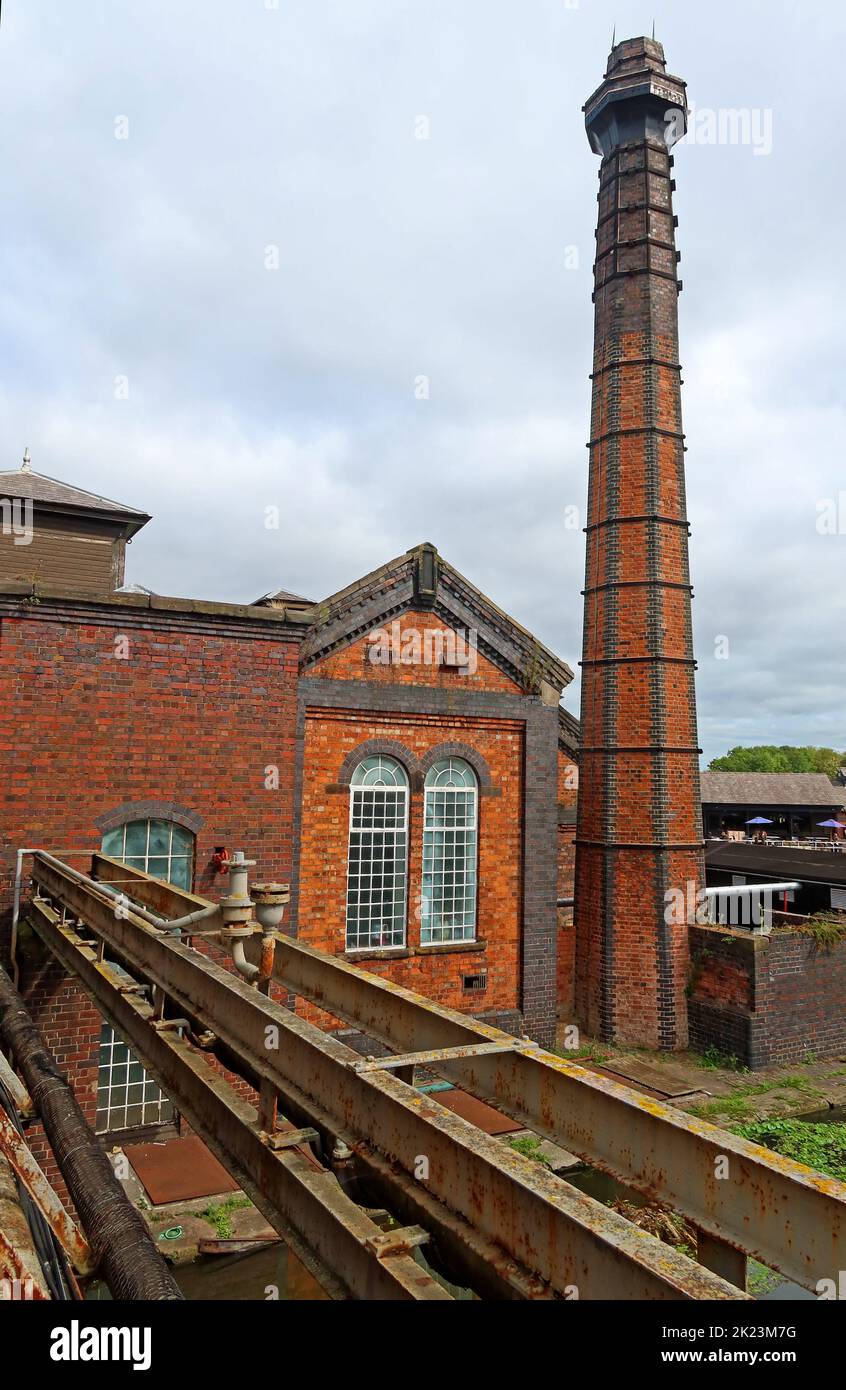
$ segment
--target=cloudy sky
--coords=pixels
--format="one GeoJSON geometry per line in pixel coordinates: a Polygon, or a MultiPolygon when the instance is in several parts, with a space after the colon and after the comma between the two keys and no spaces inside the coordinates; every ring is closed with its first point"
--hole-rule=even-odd
{"type": "MultiPolygon", "coordinates": [[[[150,511],[155,519],[131,546],[128,579],[167,593],[245,602],[276,586],[321,598],[424,538],[576,668],[580,653],[583,532],[565,526],[568,507],[585,508],[591,336],[591,267],[598,162],[588,149],[580,106],[601,79],[611,39],[655,30],[697,110],[697,139],[676,149],[681,330],[701,733],[707,759],[740,742],[810,742],[846,748],[846,468],[844,464],[841,93],[846,10],[839,0],[577,0],[24,0],[4,0],[0,33],[0,178],[2,185],[0,468],[16,467],[27,444],[36,469],[150,511]],[[748,143],[709,143],[708,112],[747,111],[748,143]],[[279,529],[266,528],[267,507],[279,507],[279,529]]],[[[577,681],[565,703],[578,710],[577,681]]]]}

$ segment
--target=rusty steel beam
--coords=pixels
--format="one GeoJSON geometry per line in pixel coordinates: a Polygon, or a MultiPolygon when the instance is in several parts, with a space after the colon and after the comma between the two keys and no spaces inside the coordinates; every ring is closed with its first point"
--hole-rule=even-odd
{"type": "MultiPolygon", "coordinates": [[[[820,1278],[837,1278],[837,1271],[846,1268],[846,1185],[537,1047],[524,1045],[492,1055],[474,1054],[437,1063],[437,1072],[524,1125],[649,1198],[670,1206],[714,1240],[749,1255],[813,1292],[820,1278]]],[[[285,987],[401,1053],[509,1041],[509,1035],[291,938],[279,936],[274,971],[285,987]]]]}
{"type": "MultiPolygon", "coordinates": [[[[510,1053],[515,1043],[507,1034],[279,933],[273,973],[287,988],[402,1054],[495,1044],[503,1047],[504,1056],[443,1058],[436,1070],[458,1085],[499,1108],[520,1123],[650,1198],[670,1205],[700,1230],[704,1249],[734,1249],[733,1271],[740,1268],[741,1256],[750,1255],[813,1291],[818,1280],[844,1267],[846,1256],[846,1186],[611,1080],[529,1045],[510,1053]]],[[[182,915],[198,901],[174,889],[173,911],[182,915]]],[[[260,943],[251,937],[246,944],[247,959],[257,963],[260,943]]]]}
{"type": "Polygon", "coordinates": [[[0,1109],[0,1152],[7,1160],[39,1209],[76,1270],[81,1275],[93,1274],[96,1264],[90,1246],[61,1202],[30,1150],[25,1140],[8,1118],[4,1110],[0,1109]]]}
{"type": "Polygon", "coordinates": [[[14,1171],[10,1163],[0,1154],[0,1301],[50,1298],[27,1219],[20,1203],[19,1193],[14,1171]]]}
{"type": "Polygon", "coordinates": [[[33,1115],[33,1107],[31,1099],[25,1087],[2,1052],[0,1050],[0,1082],[5,1088],[12,1100],[20,1116],[27,1118],[33,1115]]]}
{"type": "MultiPolygon", "coordinates": [[[[173,1013],[192,1020],[194,1032],[213,1031],[228,1055],[239,1059],[250,1077],[271,1084],[319,1127],[319,1116],[328,1116],[335,1133],[347,1143],[380,1156],[493,1244],[504,1256],[564,1298],[726,1299],[741,1296],[726,1283],[517,1152],[491,1138],[385,1071],[356,1071],[359,1055],[170,935],[162,934],[132,914],[116,916],[113,903],[36,857],[32,875],[39,888],[80,917],[122,965],[163,992],[173,1013]]],[[[90,987],[94,996],[177,1104],[183,1103],[161,1049],[188,1048],[171,1034],[138,1025],[138,1000],[107,985],[108,968],[37,900],[29,917],[56,954],[90,987]]],[[[264,1210],[268,1180],[285,1160],[259,1141],[265,1161],[246,1188],[264,1210]]],[[[204,1137],[221,1133],[203,1107],[203,1098],[183,1087],[189,1101],[185,1111],[204,1137]]],[[[243,1161],[254,1129],[229,1126],[225,1148],[243,1161]]],[[[493,1065],[509,1055],[488,1058],[493,1065]]]]}
{"type": "Polygon", "coordinates": [[[208,1061],[175,1031],[156,1029],[154,1008],[135,992],[127,992],[124,978],[111,970],[47,904],[36,900],[27,911],[31,924],[63,965],[80,979],[102,1011],[206,1143],[332,1297],[403,1300],[448,1298],[446,1291],[409,1256],[382,1257],[368,1246],[382,1231],[343,1192],[334,1176],[296,1148],[276,1150],[258,1125],[254,1109],[239,1098],[229,1084],[209,1067],[208,1061]]]}

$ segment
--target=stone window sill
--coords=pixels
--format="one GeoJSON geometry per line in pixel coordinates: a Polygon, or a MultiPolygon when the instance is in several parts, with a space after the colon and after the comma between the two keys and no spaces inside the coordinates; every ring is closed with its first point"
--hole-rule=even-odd
{"type": "Polygon", "coordinates": [[[421,944],[415,948],[415,954],[426,955],[444,953],[482,953],[487,951],[487,941],[477,939],[467,941],[421,944]]]}
{"type": "Polygon", "coordinates": [[[343,958],[353,963],[369,960],[392,959],[405,959],[416,955],[423,956],[458,953],[463,954],[479,954],[487,951],[487,941],[478,939],[473,941],[436,943],[415,946],[353,949],[343,953],[343,958]]]}
{"type": "Polygon", "coordinates": [[[413,954],[413,949],[405,946],[398,947],[365,948],[351,949],[343,953],[343,958],[352,962],[373,959],[401,959],[409,957],[413,954]]]}

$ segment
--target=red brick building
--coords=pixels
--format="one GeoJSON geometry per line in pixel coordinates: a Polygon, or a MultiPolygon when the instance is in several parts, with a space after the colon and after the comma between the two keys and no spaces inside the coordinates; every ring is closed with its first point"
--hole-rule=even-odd
{"type": "MultiPolygon", "coordinates": [[[[571,998],[572,930],[564,908],[556,919],[556,899],[570,893],[576,723],[558,709],[572,671],[449,565],[431,545],[421,545],[318,605],[281,593],[242,606],[118,591],[124,544],[148,516],[23,470],[0,476],[0,497],[27,496],[34,504],[30,545],[6,529],[0,539],[0,755],[2,759],[0,905],[5,958],[17,851],[42,847],[83,868],[92,850],[104,851],[214,899],[224,888],[213,863],[215,851],[241,849],[257,862],[256,876],[291,881],[292,899],[285,928],[437,999],[550,1043],[555,1031],[558,991],[571,998]],[[97,527],[97,566],[87,559],[91,526],[97,527]]],[[[22,988],[92,1122],[109,1133],[170,1119],[170,1107],[78,988],[26,938],[16,953],[22,988]]]]}

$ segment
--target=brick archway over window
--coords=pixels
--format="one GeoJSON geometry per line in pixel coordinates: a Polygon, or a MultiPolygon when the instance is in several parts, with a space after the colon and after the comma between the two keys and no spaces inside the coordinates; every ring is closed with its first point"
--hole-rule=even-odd
{"type": "Polygon", "coordinates": [[[364,742],[351,751],[344,760],[338,776],[338,785],[348,787],[354,772],[359,763],[366,758],[380,755],[393,757],[403,766],[408,776],[412,790],[418,789],[422,782],[421,762],[407,747],[396,740],[386,739],[372,739],[364,742]]]}
{"type": "Polygon", "coordinates": [[[139,820],[162,820],[177,823],[197,835],[203,824],[203,817],[185,807],[175,802],[152,799],[143,801],[127,802],[95,819],[94,824],[103,833],[115,829],[128,822],[139,820]]]}
{"type": "Polygon", "coordinates": [[[420,761],[420,769],[424,778],[431,766],[439,760],[451,757],[462,759],[472,767],[478,778],[480,794],[489,794],[493,790],[493,786],[489,767],[484,757],[474,748],[459,742],[445,742],[429,750],[420,761]]]}

